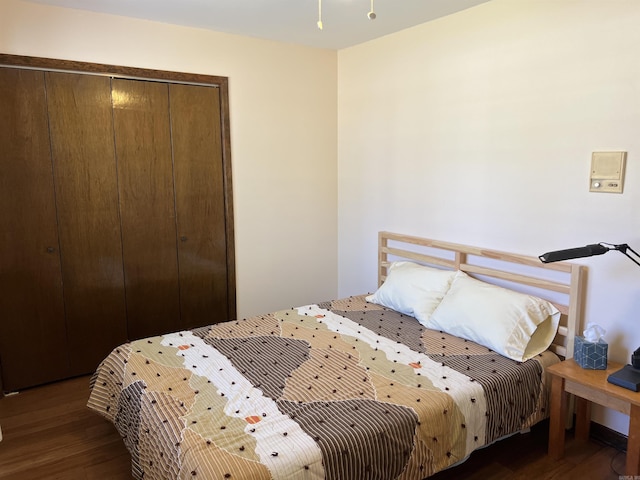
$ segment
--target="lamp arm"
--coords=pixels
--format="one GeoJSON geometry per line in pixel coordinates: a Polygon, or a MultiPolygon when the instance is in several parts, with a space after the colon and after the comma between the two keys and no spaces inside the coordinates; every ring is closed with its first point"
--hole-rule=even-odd
{"type": "Polygon", "coordinates": [[[627,244],[620,244],[616,245],[612,244],[602,243],[600,244],[612,250],[616,250],[621,252],[639,266],[640,266],[639,258],[640,260],[640,255],[627,244]],[[626,252],[628,251],[632,252],[636,258],[633,257],[626,252]]]}

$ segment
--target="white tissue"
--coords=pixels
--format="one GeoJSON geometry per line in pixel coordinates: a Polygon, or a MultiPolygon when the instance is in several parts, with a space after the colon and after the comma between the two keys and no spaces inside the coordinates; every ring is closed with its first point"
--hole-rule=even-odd
{"type": "Polygon", "coordinates": [[[606,330],[599,325],[595,324],[589,323],[583,333],[585,340],[593,343],[597,343],[606,334],[606,330]]]}

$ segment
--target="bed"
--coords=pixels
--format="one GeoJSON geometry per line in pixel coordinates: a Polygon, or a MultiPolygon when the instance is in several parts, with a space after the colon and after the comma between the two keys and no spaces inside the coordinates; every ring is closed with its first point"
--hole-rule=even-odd
{"type": "Polygon", "coordinates": [[[102,362],[92,378],[88,406],[114,424],[132,456],[132,477],[139,479],[423,479],[466,459],[474,450],[528,428],[548,416],[549,388],[544,368],[571,354],[582,307],[583,266],[566,263],[541,264],[537,258],[381,231],[379,235],[378,290],[368,294],[323,302],[136,341],[119,346],[102,362]],[[543,316],[536,326],[551,331],[549,344],[540,351],[524,352],[540,340],[538,330],[517,334],[531,337],[524,349],[514,348],[513,333],[508,333],[508,347],[494,344],[509,327],[493,326],[523,309],[543,316]]]}

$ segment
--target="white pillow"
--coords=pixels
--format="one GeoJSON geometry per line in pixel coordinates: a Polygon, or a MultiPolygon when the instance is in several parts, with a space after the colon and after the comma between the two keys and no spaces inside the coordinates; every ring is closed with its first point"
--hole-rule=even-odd
{"type": "Polygon", "coordinates": [[[551,303],[537,297],[520,293],[475,279],[459,271],[455,277],[449,290],[426,324],[428,328],[443,331],[456,336],[473,341],[516,361],[524,361],[548,349],[557,331],[560,313],[551,303]]]}
{"type": "Polygon", "coordinates": [[[455,275],[455,271],[444,270],[428,267],[411,262],[404,261],[392,262],[389,268],[387,277],[381,287],[372,295],[366,297],[367,301],[381,305],[414,317],[424,324],[438,305],[449,288],[455,275]]]}

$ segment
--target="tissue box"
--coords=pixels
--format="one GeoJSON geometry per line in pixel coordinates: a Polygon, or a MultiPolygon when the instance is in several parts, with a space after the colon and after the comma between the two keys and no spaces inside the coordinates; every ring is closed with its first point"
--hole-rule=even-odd
{"type": "Polygon", "coordinates": [[[597,343],[587,341],[584,337],[576,336],[574,346],[574,359],[583,369],[596,369],[603,370],[607,368],[607,362],[608,344],[600,339],[597,343]]]}

